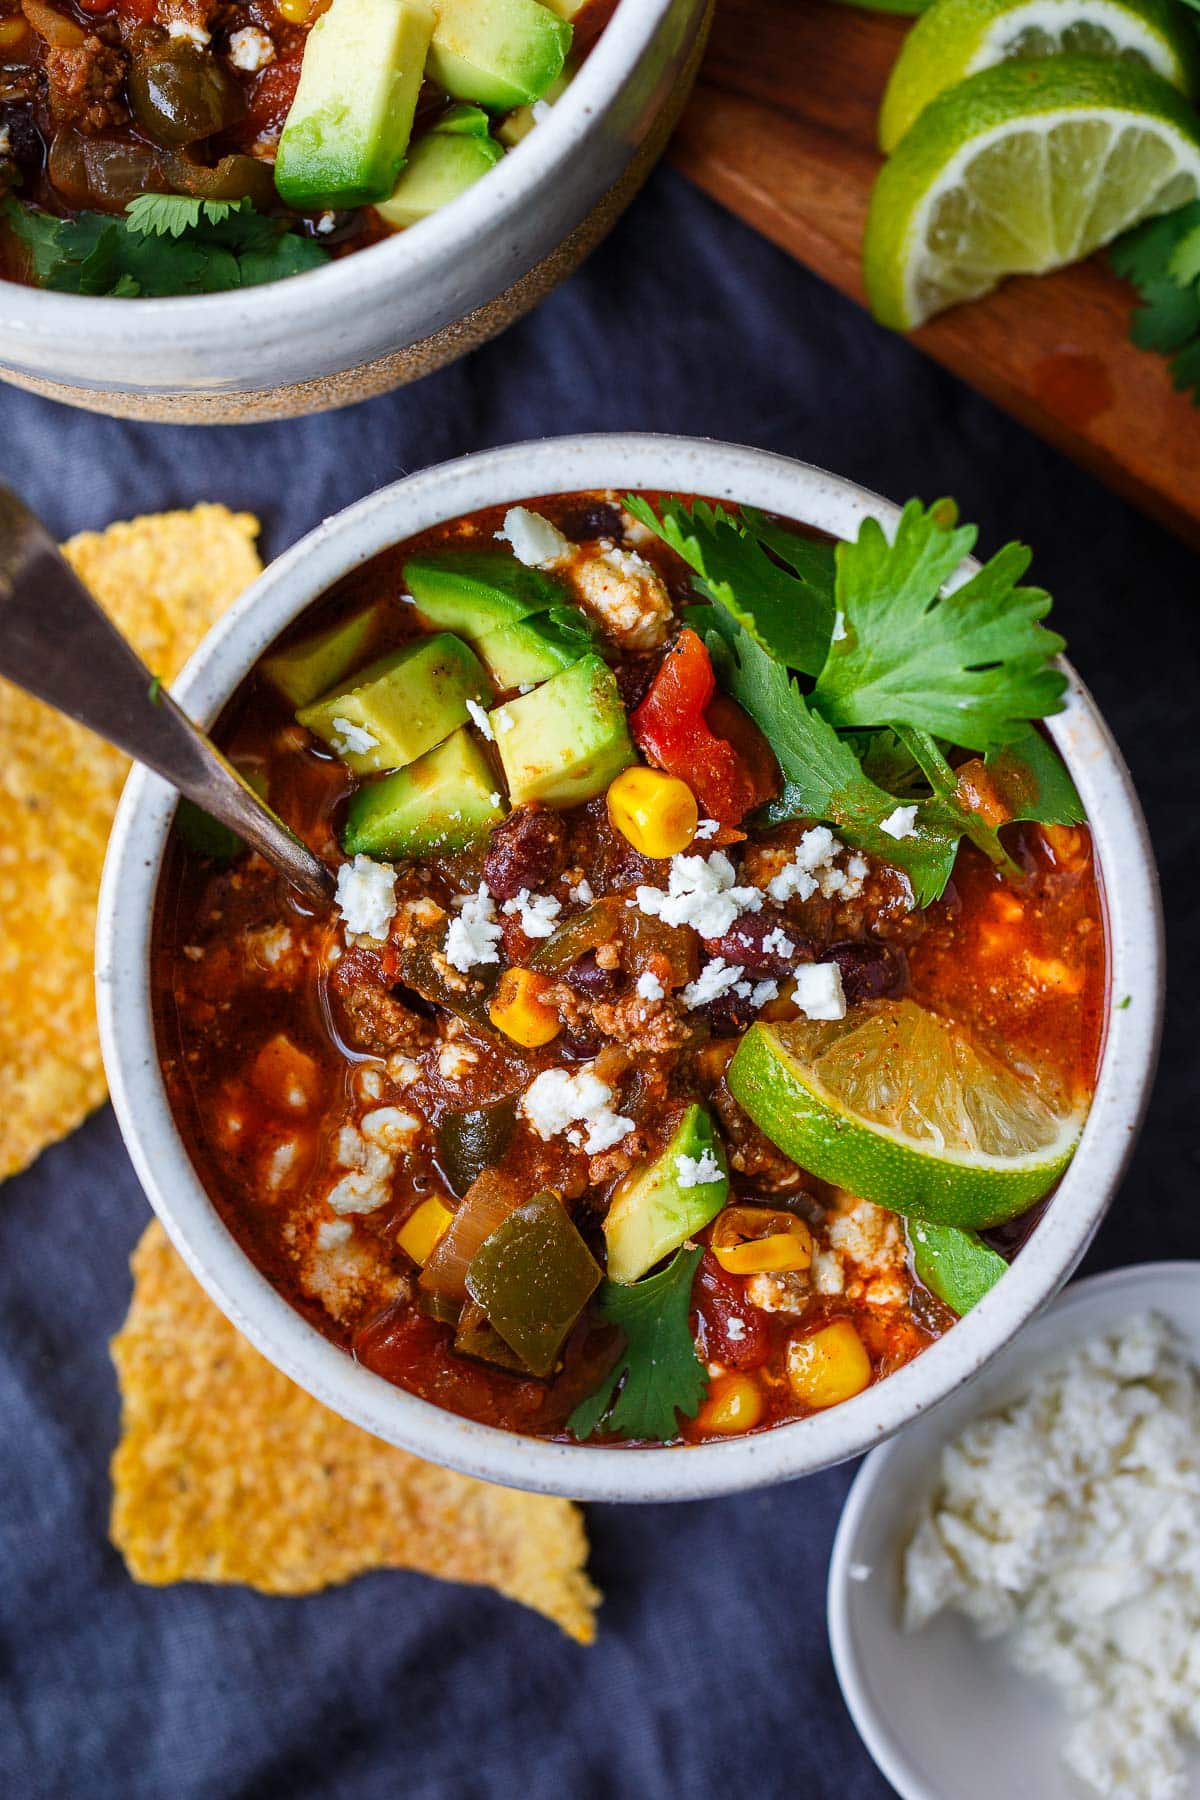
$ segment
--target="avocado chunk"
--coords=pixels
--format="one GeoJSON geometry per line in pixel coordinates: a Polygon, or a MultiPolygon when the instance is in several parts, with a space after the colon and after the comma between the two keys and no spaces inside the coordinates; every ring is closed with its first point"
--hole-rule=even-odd
{"type": "Polygon", "coordinates": [[[687,1109],[666,1148],[654,1162],[630,1172],[618,1186],[603,1225],[607,1248],[607,1273],[611,1282],[633,1283],[711,1221],[724,1206],[729,1188],[724,1150],[709,1113],[695,1103],[687,1109]],[[715,1179],[688,1186],[681,1182],[680,1158],[715,1160],[720,1172],[715,1179]]]}
{"type": "Polygon", "coordinates": [[[311,28],[305,45],[299,85],[280,138],[275,169],[276,188],[285,202],[299,209],[357,206],[383,200],[392,192],[406,154],[434,25],[434,11],[428,0],[336,0],[311,28]]]}
{"type": "Polygon", "coordinates": [[[294,709],[308,705],[345,676],[365,649],[383,613],[383,602],[376,602],[361,612],[318,633],[300,640],[265,658],[262,664],[263,674],[294,709]]]}
{"type": "Polygon", "coordinates": [[[436,0],[436,17],[427,65],[429,76],[456,99],[474,101],[495,111],[507,111],[542,97],[561,71],[573,36],[571,25],[536,0],[436,0]]]}
{"type": "Polygon", "coordinates": [[[350,684],[336,687],[311,705],[297,710],[298,721],[325,741],[351,770],[360,775],[404,767],[447,737],[468,719],[467,699],[488,703],[493,694],[484,669],[466,643],[445,632],[415,641],[372,662],[356,674],[350,684]],[[374,740],[369,746],[361,734],[374,740]]]}
{"type": "Polygon", "coordinates": [[[505,703],[489,716],[513,806],[539,801],[550,806],[570,807],[602,793],[616,774],[635,760],[624,709],[613,673],[598,654],[585,656],[526,695],[505,703]]]}
{"type": "Polygon", "coordinates": [[[594,634],[588,618],[578,609],[562,606],[489,633],[475,640],[474,646],[498,688],[509,689],[542,682],[570,666],[591,650],[594,634]]]}
{"type": "Polygon", "coordinates": [[[952,1226],[937,1225],[913,1220],[908,1227],[912,1248],[915,1273],[926,1288],[961,1317],[973,1307],[1007,1271],[1009,1264],[974,1232],[952,1226]]]}
{"type": "Polygon", "coordinates": [[[453,551],[431,556],[410,558],[404,566],[403,576],[424,623],[437,629],[454,631],[472,640],[564,602],[564,591],[558,583],[536,569],[527,568],[509,554],[497,551],[453,551]]]}
{"type": "Polygon", "coordinates": [[[417,141],[390,197],[376,205],[381,218],[396,229],[411,226],[463,193],[503,158],[504,148],[489,135],[487,116],[478,108],[464,106],[453,109],[437,126],[417,141]],[[484,122],[481,134],[465,115],[471,114],[484,122]]]}
{"type": "Polygon", "coordinates": [[[505,810],[482,750],[465,726],[410,764],[360,788],[351,799],[342,840],[347,855],[363,854],[388,860],[463,849],[480,839],[504,817],[505,810]]]}

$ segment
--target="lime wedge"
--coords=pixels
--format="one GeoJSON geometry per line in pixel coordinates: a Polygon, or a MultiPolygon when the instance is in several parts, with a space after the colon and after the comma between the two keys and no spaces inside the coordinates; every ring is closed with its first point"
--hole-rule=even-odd
{"type": "Polygon", "coordinates": [[[972,75],[1003,62],[1059,54],[1118,58],[1152,71],[1185,94],[1194,93],[1197,56],[1194,32],[1174,0],[935,0],[905,40],[890,77],[879,117],[880,146],[889,153],[924,109],[937,95],[972,75]]]}
{"type": "Polygon", "coordinates": [[[1200,195],[1200,121],[1180,93],[1149,71],[1117,59],[1062,57],[1003,63],[965,80],[930,102],[883,167],[872,195],[864,246],[864,272],[871,308],[882,324],[909,330],[948,306],[989,292],[1009,273],[1040,273],[1081,259],[1146,217],[1176,208],[1200,195]]]}
{"type": "Polygon", "coordinates": [[[1071,1159],[1081,1126],[1079,1115],[1059,1116],[1033,1083],[974,1042],[963,1029],[907,999],[856,1006],[842,1021],[752,1025],[731,1061],[726,1078],[733,1096],[760,1128],[799,1166],[849,1192],[916,1219],[978,1231],[1020,1214],[1052,1187],[1071,1159]]]}
{"type": "Polygon", "coordinates": [[[925,1287],[961,1317],[975,1305],[1007,1271],[1008,1266],[1004,1259],[975,1233],[957,1228],[914,1221],[909,1230],[915,1272],[925,1287]]]}

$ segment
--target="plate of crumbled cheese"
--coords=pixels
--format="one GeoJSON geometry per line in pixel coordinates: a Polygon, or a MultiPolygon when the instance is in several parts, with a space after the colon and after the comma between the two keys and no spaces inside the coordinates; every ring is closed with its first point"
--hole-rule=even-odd
{"type": "Polygon", "coordinates": [[[1200,1261],[1139,1265],[1076,1283],[976,1380],[868,1457],[846,1501],[828,1577],[830,1634],[835,1665],[850,1712],[872,1756],[904,1800],[1196,1800],[1200,1795],[1200,1261]]]}

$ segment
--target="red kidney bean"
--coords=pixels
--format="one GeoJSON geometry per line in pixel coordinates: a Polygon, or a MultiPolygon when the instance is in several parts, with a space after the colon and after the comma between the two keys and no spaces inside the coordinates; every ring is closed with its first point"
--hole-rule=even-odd
{"type": "Polygon", "coordinates": [[[743,914],[722,937],[703,940],[709,956],[723,958],[727,965],[741,966],[749,978],[781,978],[790,973],[797,963],[811,960],[815,952],[810,941],[799,935],[779,914],[765,911],[743,914]],[[789,953],[765,946],[765,941],[777,930],[793,947],[789,953]]]}
{"type": "Polygon", "coordinates": [[[523,889],[540,891],[561,872],[565,865],[567,849],[566,827],[560,814],[542,808],[529,806],[517,808],[493,829],[483,864],[483,877],[491,894],[501,900],[513,899],[523,889]]]}
{"type": "Polygon", "coordinates": [[[822,959],[836,962],[841,972],[843,988],[847,1002],[853,1004],[897,992],[905,984],[906,964],[903,954],[873,939],[835,944],[822,953],[822,959]]]}
{"type": "Polygon", "coordinates": [[[611,995],[621,983],[622,977],[619,970],[604,968],[598,962],[594,952],[588,952],[562,970],[561,978],[577,992],[591,998],[605,998],[611,995]]]}

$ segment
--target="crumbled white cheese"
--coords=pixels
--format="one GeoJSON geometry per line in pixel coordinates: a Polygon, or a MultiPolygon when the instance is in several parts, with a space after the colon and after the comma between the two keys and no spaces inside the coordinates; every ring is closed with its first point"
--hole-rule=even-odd
{"type": "Polygon", "coordinates": [[[11,155],[11,134],[10,127],[4,123],[0,128],[0,160],[11,155]]]}
{"type": "Polygon", "coordinates": [[[846,1016],[846,1004],[840,968],[836,963],[829,963],[802,965],[796,969],[792,998],[807,1018],[814,1020],[839,1020],[846,1016]]]}
{"type": "Polygon", "coordinates": [[[662,1000],[665,992],[662,982],[649,969],[638,976],[636,987],[637,997],[650,1001],[662,1000]]]}
{"type": "Polygon", "coordinates": [[[740,965],[727,965],[723,958],[714,958],[705,964],[696,980],[684,986],[681,996],[684,1006],[691,1010],[701,1007],[731,991],[741,982],[744,972],[740,965]]]}
{"type": "Polygon", "coordinates": [[[495,922],[495,907],[485,883],[481,883],[476,894],[462,899],[458,914],[450,921],[443,948],[448,962],[463,974],[480,964],[499,963],[500,957],[497,946],[502,935],[501,928],[495,922]]]}
{"type": "Polygon", "coordinates": [[[330,1209],[338,1215],[367,1213],[376,1210],[390,1199],[394,1160],[393,1153],[381,1144],[368,1141],[356,1126],[348,1124],[341,1128],[335,1142],[335,1154],[339,1163],[349,1171],[333,1184],[326,1197],[330,1209]]]}
{"type": "Polygon", "coordinates": [[[468,697],[465,701],[466,708],[471,719],[486,740],[490,742],[494,741],[494,732],[487,713],[478,700],[468,697]]]}
{"type": "Polygon", "coordinates": [[[670,596],[658,572],[637,553],[602,539],[594,551],[577,555],[570,570],[577,598],[598,618],[604,629],[627,649],[642,651],[653,649],[664,641],[672,616],[670,596]]]}
{"type": "Polygon", "coordinates": [[[857,1199],[831,1219],[828,1231],[829,1246],[856,1264],[859,1272],[866,1275],[884,1275],[897,1272],[906,1266],[907,1251],[900,1223],[895,1214],[870,1202],[857,1199]]]}
{"type": "Polygon", "coordinates": [[[201,946],[191,945],[184,945],[182,949],[183,954],[188,960],[199,963],[203,959],[205,952],[201,946]]]}
{"type": "Polygon", "coordinates": [[[382,1106],[367,1112],[361,1119],[361,1132],[368,1141],[390,1152],[397,1152],[407,1148],[421,1132],[421,1120],[415,1115],[393,1106],[382,1106]]]}
{"type": "Polygon", "coordinates": [[[505,705],[494,710],[489,717],[495,731],[501,733],[507,733],[513,729],[516,722],[505,705]]]}
{"type": "Polygon", "coordinates": [[[366,728],[344,717],[335,716],[332,721],[333,730],[332,747],[339,756],[351,754],[364,754],[379,746],[380,740],[366,728]]]}
{"type": "Polygon", "coordinates": [[[583,878],[575,886],[568,888],[569,897],[574,903],[585,905],[592,903],[594,899],[594,892],[590,883],[587,879],[583,878]]]}
{"type": "Polygon", "coordinates": [[[756,1010],[779,996],[779,982],[769,977],[754,983],[747,980],[739,981],[735,986],[734,991],[739,998],[749,999],[756,1010]]]}
{"type": "Polygon", "coordinates": [[[842,641],[847,637],[845,614],[841,609],[836,609],[831,639],[834,643],[842,641]]]}
{"type": "Polygon", "coordinates": [[[776,927],[763,937],[762,947],[764,951],[786,957],[794,954],[796,949],[795,944],[780,927],[776,927]]]}
{"type": "Polygon", "coordinates": [[[252,940],[255,959],[269,968],[276,969],[289,957],[294,947],[294,940],[290,927],[276,923],[255,933],[252,940]]]}
{"type": "Polygon", "coordinates": [[[191,21],[183,19],[172,19],[167,26],[168,36],[173,39],[186,39],[202,49],[211,43],[211,36],[205,29],[191,21]]]}
{"type": "Polygon", "coordinates": [[[332,210],[325,210],[318,215],[315,229],[319,235],[330,235],[336,226],[336,212],[332,210]]]}
{"type": "Polygon", "coordinates": [[[938,1482],[904,1557],[905,1625],[918,1630],[946,1606],[966,1615],[985,1638],[1007,1634],[1007,1649],[1022,1672],[1059,1690],[1074,1718],[1061,1752],[1068,1766],[1098,1793],[1116,1800],[1181,1800],[1192,1791],[1180,1739],[1200,1734],[1200,1375],[1168,1323],[1145,1315],[1081,1343],[1005,1409],[973,1421],[942,1453],[938,1482]]]}
{"type": "Polygon", "coordinates": [[[440,1074],[448,1081],[459,1081],[478,1061],[478,1055],[470,1046],[451,1041],[440,1050],[438,1061],[440,1074]]]}
{"type": "Polygon", "coordinates": [[[396,909],[395,894],[395,872],[392,865],[375,861],[366,855],[359,854],[339,868],[335,899],[347,932],[379,940],[386,939],[396,909]]]}
{"type": "Polygon", "coordinates": [[[387,1073],[391,1081],[401,1087],[411,1085],[421,1077],[421,1065],[414,1059],[406,1055],[395,1053],[388,1058],[386,1065],[387,1073]]]}
{"type": "Polygon", "coordinates": [[[495,533],[496,538],[509,544],[518,560],[526,566],[545,569],[551,568],[571,555],[575,547],[548,519],[524,507],[516,506],[506,512],[502,529],[495,533]]]}
{"type": "Polygon", "coordinates": [[[856,898],[860,893],[869,866],[861,856],[852,856],[844,870],[836,866],[836,859],[846,848],[827,826],[817,826],[805,832],[801,837],[790,862],[767,884],[767,894],[781,904],[794,897],[806,900],[819,890],[826,897],[856,898]]]}
{"type": "Polygon", "coordinates": [[[707,1185],[723,1180],[723,1172],[712,1149],[705,1149],[698,1158],[683,1153],[676,1156],[675,1163],[677,1186],[686,1189],[707,1185]]]}
{"type": "Polygon", "coordinates": [[[808,1309],[808,1284],[805,1272],[760,1272],[749,1276],[744,1291],[747,1302],[762,1311],[800,1316],[808,1309]]]}
{"type": "Polygon", "coordinates": [[[233,32],[229,39],[229,60],[234,67],[245,72],[255,73],[267,66],[275,59],[275,47],[269,35],[253,25],[248,25],[233,32]]]}
{"type": "Polygon", "coordinates": [[[746,1332],[746,1325],[743,1319],[735,1315],[727,1318],[724,1323],[725,1334],[729,1341],[737,1343],[744,1339],[746,1332]]]}
{"type": "Polygon", "coordinates": [[[267,1163],[266,1178],[268,1186],[275,1191],[281,1188],[296,1163],[300,1147],[295,1140],[289,1139],[282,1141],[275,1146],[267,1163]]]}
{"type": "Polygon", "coordinates": [[[555,929],[555,923],[561,911],[561,902],[552,896],[531,894],[529,889],[523,887],[515,897],[503,903],[502,910],[505,915],[519,917],[520,927],[524,934],[531,939],[549,937],[555,929]]]}
{"type": "Polygon", "coordinates": [[[815,1247],[809,1272],[811,1283],[816,1292],[827,1295],[841,1294],[845,1287],[845,1278],[843,1265],[836,1251],[815,1247]]]}
{"type": "Polygon", "coordinates": [[[880,821],[880,830],[894,839],[901,840],[915,835],[916,827],[917,805],[898,806],[885,818],[880,821]]]}
{"type": "Polygon", "coordinates": [[[352,1223],[347,1219],[337,1219],[320,1223],[316,1233],[316,1244],[319,1249],[328,1250],[345,1244],[351,1237],[353,1230],[352,1223]]]}
{"type": "Polygon", "coordinates": [[[695,828],[694,838],[701,841],[710,839],[718,833],[721,827],[717,820],[709,819],[701,819],[695,828]]]}
{"type": "Polygon", "coordinates": [[[531,115],[534,125],[543,123],[550,117],[552,110],[552,103],[541,98],[532,102],[531,115]]]}
{"type": "MultiPolygon", "coordinates": [[[[594,1154],[612,1147],[634,1129],[635,1120],[616,1113],[612,1107],[613,1090],[587,1067],[576,1074],[561,1068],[544,1071],[534,1079],[521,1101],[521,1110],[543,1141],[564,1132],[577,1121],[588,1129],[583,1146],[588,1154],[594,1154]]],[[[578,1141],[579,1134],[568,1134],[572,1141],[578,1141]]]]}
{"type": "Polygon", "coordinates": [[[756,887],[735,885],[735,869],[723,852],[718,850],[706,857],[677,854],[671,858],[667,891],[640,885],[636,890],[636,905],[646,915],[660,917],[665,923],[676,926],[691,925],[705,938],[721,937],[744,912],[761,910],[763,893],[756,887]]]}
{"type": "Polygon", "coordinates": [[[494,808],[499,808],[502,803],[502,796],[499,791],[492,791],[489,796],[489,804],[494,808]]]}

